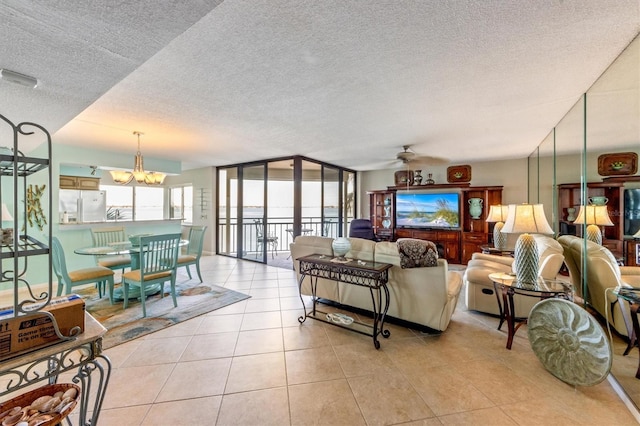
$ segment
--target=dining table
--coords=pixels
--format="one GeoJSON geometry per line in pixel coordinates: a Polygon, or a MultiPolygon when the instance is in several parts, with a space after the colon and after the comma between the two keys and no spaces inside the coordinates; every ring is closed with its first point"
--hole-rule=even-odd
{"type": "MultiPolygon", "coordinates": [[[[134,244],[130,241],[119,241],[117,242],[112,242],[102,246],[91,246],[78,248],[74,249],[74,253],[79,255],[106,256],[131,255],[131,270],[139,269],[139,256],[140,250],[144,250],[146,246],[142,246],[134,244]]],[[[147,295],[154,295],[161,291],[161,284],[155,284],[144,288],[147,295]]],[[[140,297],[140,291],[139,287],[130,287],[128,297],[130,299],[136,299],[140,297]]],[[[124,300],[123,291],[121,286],[114,289],[114,300],[124,300]]],[[[185,239],[181,239],[178,246],[182,247],[189,244],[189,240],[185,239]]]]}

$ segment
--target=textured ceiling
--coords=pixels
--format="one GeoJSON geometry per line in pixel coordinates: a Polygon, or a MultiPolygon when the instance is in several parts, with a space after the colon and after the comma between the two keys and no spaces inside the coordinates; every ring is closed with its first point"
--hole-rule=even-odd
{"type": "Polygon", "coordinates": [[[527,156],[640,30],[640,5],[638,0],[446,1],[440,0],[408,1],[286,0],[191,2],[146,0],[106,6],[104,1],[1,1],[0,6],[0,66],[38,77],[41,83],[34,91],[0,80],[0,112],[15,121],[37,121],[55,133],[54,142],[132,153],[135,147],[134,129],[145,133],[141,148],[145,157],[176,159],[176,152],[186,168],[233,163],[298,154],[360,170],[390,167],[402,145],[411,144],[414,151],[458,163],[527,156]]]}

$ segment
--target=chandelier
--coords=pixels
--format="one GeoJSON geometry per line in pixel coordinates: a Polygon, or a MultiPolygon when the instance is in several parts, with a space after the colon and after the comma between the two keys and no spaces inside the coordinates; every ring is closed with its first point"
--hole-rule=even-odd
{"type": "Polygon", "coordinates": [[[156,172],[144,172],[143,159],[140,149],[140,136],[144,134],[135,130],[133,134],[137,136],[138,148],[135,157],[135,164],[133,172],[123,171],[109,171],[114,181],[119,184],[125,185],[129,183],[134,179],[141,184],[143,183],[149,185],[158,185],[162,184],[166,176],[164,173],[156,172]]]}

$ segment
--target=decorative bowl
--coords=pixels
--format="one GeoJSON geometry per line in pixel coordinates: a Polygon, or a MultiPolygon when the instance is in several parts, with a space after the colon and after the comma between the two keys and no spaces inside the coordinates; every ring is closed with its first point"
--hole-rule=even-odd
{"type": "Polygon", "coordinates": [[[622,161],[611,162],[611,168],[615,170],[621,170],[625,165],[626,164],[622,161]]]}

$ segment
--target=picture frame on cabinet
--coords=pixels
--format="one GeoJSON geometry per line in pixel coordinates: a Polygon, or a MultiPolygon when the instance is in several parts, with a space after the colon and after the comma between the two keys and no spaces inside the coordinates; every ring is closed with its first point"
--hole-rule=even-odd
{"type": "Polygon", "coordinates": [[[404,170],[400,171],[396,171],[394,176],[395,180],[395,186],[412,185],[413,185],[414,179],[413,171],[409,170],[404,170]]]}

